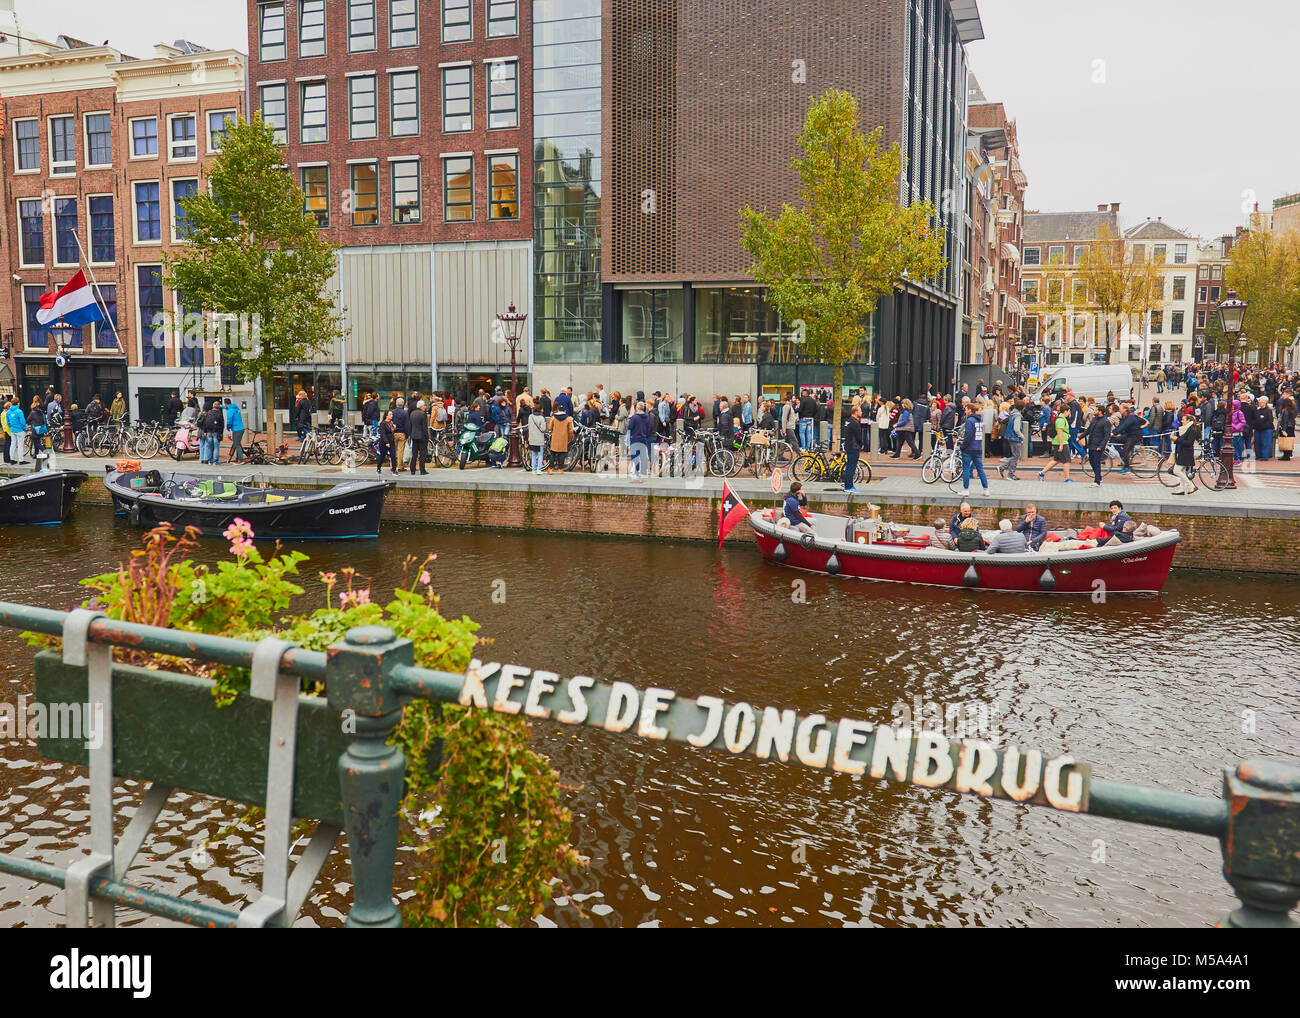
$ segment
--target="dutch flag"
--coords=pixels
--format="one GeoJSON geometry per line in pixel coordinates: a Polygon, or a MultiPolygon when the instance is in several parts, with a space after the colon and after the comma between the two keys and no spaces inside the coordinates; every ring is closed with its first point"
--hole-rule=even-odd
{"type": "Polygon", "coordinates": [[[49,328],[62,320],[68,327],[77,328],[102,320],[104,316],[82,271],[78,271],[67,284],[55,293],[44,293],[40,299],[40,308],[35,315],[38,323],[49,328]]]}

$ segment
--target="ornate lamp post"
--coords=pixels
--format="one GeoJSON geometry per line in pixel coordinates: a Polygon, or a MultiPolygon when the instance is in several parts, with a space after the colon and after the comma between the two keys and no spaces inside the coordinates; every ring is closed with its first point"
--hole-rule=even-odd
{"type": "Polygon", "coordinates": [[[998,340],[998,333],[991,324],[985,327],[982,337],[985,350],[985,364],[995,364],[993,356],[998,340]]]}
{"type": "MultiPolygon", "coordinates": [[[[1233,409],[1232,405],[1235,394],[1234,374],[1236,351],[1239,342],[1244,343],[1243,324],[1249,302],[1238,299],[1236,291],[1232,288],[1225,299],[1216,306],[1225,344],[1228,349],[1226,411],[1223,445],[1230,444],[1233,435],[1232,424],[1233,409]]],[[[1235,448],[1227,452],[1221,447],[1220,453],[1221,473],[1215,485],[1216,490],[1236,488],[1232,463],[1235,455],[1235,448]]]]}
{"type": "Polygon", "coordinates": [[[517,393],[516,370],[516,358],[519,345],[522,340],[527,314],[516,310],[515,304],[511,303],[506,313],[496,315],[501,324],[505,341],[509,345],[511,362],[510,413],[512,424],[509,437],[508,467],[522,467],[522,463],[516,409],[517,393]]]}

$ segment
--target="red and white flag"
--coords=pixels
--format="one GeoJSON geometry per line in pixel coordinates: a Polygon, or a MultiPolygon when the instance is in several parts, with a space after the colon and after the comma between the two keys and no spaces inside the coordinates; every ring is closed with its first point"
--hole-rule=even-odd
{"type": "Polygon", "coordinates": [[[748,515],[749,511],[745,504],[730,488],[728,483],[724,481],[723,498],[721,503],[719,525],[719,535],[718,542],[720,547],[730,531],[744,518],[748,515]]]}

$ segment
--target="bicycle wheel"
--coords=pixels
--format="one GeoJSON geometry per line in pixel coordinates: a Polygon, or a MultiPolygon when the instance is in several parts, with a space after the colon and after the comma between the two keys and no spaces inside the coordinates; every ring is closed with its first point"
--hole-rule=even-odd
{"type": "Polygon", "coordinates": [[[859,460],[855,473],[855,486],[858,484],[869,484],[872,479],[872,471],[870,463],[864,460],[859,460]]]}
{"type": "Polygon", "coordinates": [[[102,457],[110,457],[115,451],[113,438],[108,432],[102,431],[95,436],[92,447],[94,456],[102,457]]]}
{"type": "Polygon", "coordinates": [[[142,460],[155,458],[158,454],[160,446],[157,435],[151,432],[147,432],[136,436],[134,443],[135,456],[142,460]]]}
{"type": "Polygon", "coordinates": [[[1152,479],[1158,471],[1160,459],[1157,454],[1155,448],[1151,446],[1140,446],[1135,449],[1130,457],[1129,466],[1131,473],[1136,477],[1142,479],[1152,479]]]}
{"type": "Polygon", "coordinates": [[[950,484],[961,478],[962,474],[960,462],[956,457],[948,457],[943,460],[940,470],[940,477],[945,483],[950,484]]]}
{"type": "Polygon", "coordinates": [[[74,438],[74,443],[77,451],[84,457],[88,458],[93,456],[93,440],[84,431],[77,432],[74,438]]]}
{"type": "Polygon", "coordinates": [[[923,465],[921,475],[923,482],[927,484],[931,484],[935,483],[939,480],[940,476],[942,460],[937,460],[931,456],[923,465]]]}
{"type": "Polygon", "coordinates": [[[803,482],[821,479],[825,472],[825,465],[823,459],[817,453],[805,452],[799,455],[793,464],[793,472],[796,480],[803,482]]]}
{"type": "Polygon", "coordinates": [[[710,473],[716,476],[730,477],[734,468],[734,458],[730,451],[725,449],[718,449],[709,457],[708,465],[710,473]]]}
{"type": "Polygon", "coordinates": [[[1211,456],[1201,460],[1197,468],[1197,475],[1201,484],[1208,488],[1214,488],[1222,471],[1222,464],[1218,458],[1211,456]]]}
{"type": "Polygon", "coordinates": [[[1172,469],[1174,462],[1172,456],[1167,455],[1160,458],[1157,467],[1157,476],[1161,484],[1167,487],[1177,487],[1180,483],[1180,479],[1173,474],[1172,469]]]}
{"type": "Polygon", "coordinates": [[[433,455],[434,462],[437,467],[444,468],[450,467],[454,459],[451,444],[444,439],[440,439],[434,444],[433,455]]]}
{"type": "Polygon", "coordinates": [[[757,447],[754,451],[751,467],[754,477],[758,479],[765,479],[771,476],[773,468],[771,447],[757,447]]]}
{"type": "Polygon", "coordinates": [[[794,462],[797,454],[793,447],[783,440],[773,440],[771,448],[770,460],[774,469],[780,468],[784,473],[788,473],[794,462]]]}

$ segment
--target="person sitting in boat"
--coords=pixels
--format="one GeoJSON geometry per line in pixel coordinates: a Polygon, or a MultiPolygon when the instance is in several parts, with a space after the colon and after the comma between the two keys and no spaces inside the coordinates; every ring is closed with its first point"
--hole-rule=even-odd
{"type": "Polygon", "coordinates": [[[1130,543],[1133,539],[1133,533],[1136,528],[1136,524],[1130,529],[1125,526],[1133,520],[1124,510],[1122,503],[1117,500],[1112,500],[1109,505],[1113,513],[1109,520],[1100,522],[1101,528],[1107,532],[1111,540],[1116,540],[1120,543],[1130,543]]]}
{"type": "Polygon", "coordinates": [[[948,531],[945,522],[940,518],[936,518],[933,522],[934,532],[930,540],[931,547],[947,550],[956,550],[956,544],[955,540],[948,531]]]}
{"type": "Polygon", "coordinates": [[[1015,530],[1010,519],[1001,519],[999,523],[999,531],[994,537],[987,549],[987,553],[992,554],[1000,553],[1007,554],[1023,553],[1029,550],[1025,535],[1015,530]]]}
{"type": "Polygon", "coordinates": [[[949,535],[955,541],[957,540],[961,527],[965,521],[971,517],[972,510],[969,503],[963,501],[960,505],[957,513],[953,516],[948,528],[949,535]]]}
{"type": "Polygon", "coordinates": [[[807,499],[802,490],[802,483],[798,481],[793,481],[784,502],[783,513],[784,517],[792,527],[804,533],[814,534],[815,530],[809,523],[802,513],[802,509],[807,503],[807,499]]]}
{"type": "Polygon", "coordinates": [[[967,552],[982,551],[987,548],[981,533],[978,520],[972,516],[968,516],[961,524],[956,541],[958,551],[967,552]]]}
{"type": "Polygon", "coordinates": [[[1025,512],[1013,529],[1025,536],[1029,549],[1036,551],[1040,550],[1047,534],[1047,525],[1045,519],[1038,515],[1034,503],[1026,504],[1025,512]]]}

